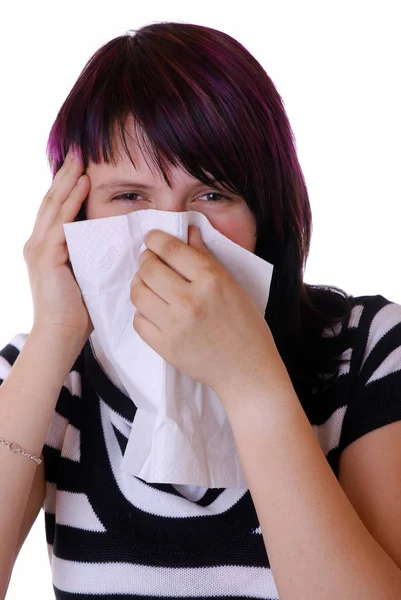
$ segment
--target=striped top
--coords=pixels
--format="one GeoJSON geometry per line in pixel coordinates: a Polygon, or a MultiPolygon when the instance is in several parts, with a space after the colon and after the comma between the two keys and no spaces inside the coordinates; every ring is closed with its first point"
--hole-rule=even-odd
{"type": "MultiPolygon", "coordinates": [[[[99,365],[88,341],[64,382],[43,449],[46,481],[46,493],[44,505],[47,543],[55,595],[58,600],[113,599],[117,600],[167,598],[240,598],[277,599],[278,595],[251,495],[248,489],[212,489],[164,484],[150,484],[119,469],[136,410],[134,403],[114,384],[99,365]]],[[[303,402],[305,411],[331,467],[337,476],[339,456],[345,447],[364,434],[401,418],[401,307],[380,296],[356,297],[340,355],[346,360],[339,368],[338,377],[321,392],[310,394],[303,402]]],[[[5,379],[28,336],[20,333],[0,353],[0,383],[5,379]]],[[[335,340],[339,332],[338,326],[322,334],[335,340]]]]}

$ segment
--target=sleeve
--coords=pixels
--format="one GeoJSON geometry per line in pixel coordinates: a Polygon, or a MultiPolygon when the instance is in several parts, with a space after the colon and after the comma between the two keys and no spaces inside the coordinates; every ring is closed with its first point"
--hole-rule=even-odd
{"type": "Polygon", "coordinates": [[[343,424],[340,443],[340,452],[357,439],[369,432],[401,419],[401,305],[390,302],[381,296],[366,297],[361,303],[361,309],[359,313],[358,334],[354,337],[355,342],[352,352],[350,367],[350,375],[351,383],[349,391],[348,403],[343,424]]]}

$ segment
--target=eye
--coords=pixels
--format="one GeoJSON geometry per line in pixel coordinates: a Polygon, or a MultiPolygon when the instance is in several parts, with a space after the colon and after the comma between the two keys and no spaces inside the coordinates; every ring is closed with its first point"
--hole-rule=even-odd
{"type": "Polygon", "coordinates": [[[199,197],[199,199],[200,199],[206,196],[211,196],[215,197],[213,198],[208,203],[213,202],[211,203],[222,201],[230,201],[230,197],[224,194],[217,192],[208,192],[210,193],[206,193],[199,197]]]}
{"type": "Polygon", "coordinates": [[[122,194],[121,194],[113,198],[113,201],[117,201],[121,203],[125,203],[126,202],[131,203],[137,200],[140,195],[135,193],[127,192],[122,194]]]}
{"type": "MultiPolygon", "coordinates": [[[[119,203],[132,203],[139,200],[145,198],[139,194],[130,192],[125,192],[113,198],[113,201],[117,201],[119,203]]],[[[209,197],[209,200],[206,200],[207,203],[215,203],[223,201],[229,201],[232,199],[226,195],[215,191],[206,193],[198,197],[198,199],[202,200],[202,198],[209,197]]]]}

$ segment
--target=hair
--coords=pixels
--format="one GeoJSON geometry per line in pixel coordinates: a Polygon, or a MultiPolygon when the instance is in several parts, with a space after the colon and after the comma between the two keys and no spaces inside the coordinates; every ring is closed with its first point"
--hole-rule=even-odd
{"type": "MultiPolygon", "coordinates": [[[[257,236],[255,254],[275,265],[265,317],[298,394],[306,387],[327,381],[327,373],[335,373],[338,357],[322,332],[339,320],[343,323],[349,318],[351,299],[346,293],[333,287],[311,286],[303,282],[304,269],[309,250],[312,228],[311,210],[305,180],[297,157],[295,139],[281,98],[272,81],[257,60],[237,41],[227,34],[208,27],[186,23],[163,22],[148,25],[111,40],[100,48],[87,63],[59,112],[50,133],[47,152],[53,175],[60,169],[70,146],[81,153],[84,164],[105,162],[115,164],[118,158],[114,143],[117,138],[133,164],[127,141],[127,119],[131,117],[138,144],[170,185],[165,165],[180,166],[207,186],[212,178],[225,188],[243,197],[256,218],[257,236]]],[[[77,218],[86,218],[83,211],[77,218]]]]}

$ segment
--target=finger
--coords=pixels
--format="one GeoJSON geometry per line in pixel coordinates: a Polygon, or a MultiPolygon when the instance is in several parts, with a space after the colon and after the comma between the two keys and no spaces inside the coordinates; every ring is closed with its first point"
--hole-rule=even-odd
{"type": "Polygon", "coordinates": [[[205,245],[202,239],[200,231],[197,226],[191,225],[188,230],[188,245],[189,245],[205,255],[213,255],[210,251],[205,245]]]}
{"type": "Polygon", "coordinates": [[[133,328],[143,341],[148,345],[156,352],[161,356],[162,354],[162,347],[159,328],[146,318],[138,309],[135,313],[133,321],[133,328]]]}
{"type": "Polygon", "coordinates": [[[176,303],[180,298],[184,298],[188,296],[190,292],[190,282],[184,279],[182,276],[160,260],[160,258],[147,248],[140,256],[138,265],[139,269],[139,274],[143,282],[156,294],[168,304],[176,303]]]}
{"type": "Polygon", "coordinates": [[[46,209],[54,203],[53,201],[59,200],[59,202],[63,202],[70,193],[72,188],[76,183],[79,177],[83,172],[83,164],[81,158],[71,150],[69,150],[62,166],[57,173],[50,187],[45,196],[39,209],[39,216],[45,208],[46,209]]]}
{"type": "Polygon", "coordinates": [[[68,172],[75,164],[80,162],[80,158],[70,149],[67,154],[60,169],[57,172],[53,179],[49,189],[45,196],[44,200],[48,196],[50,192],[58,188],[58,187],[68,172]]]}
{"type": "Polygon", "coordinates": [[[73,222],[77,215],[90,190],[90,179],[88,175],[82,175],[63,204],[56,217],[54,223],[56,231],[60,232],[59,238],[55,238],[61,243],[65,243],[65,238],[64,229],[62,225],[73,222]]]}
{"type": "Polygon", "coordinates": [[[145,243],[148,248],[157,255],[169,266],[185,279],[189,281],[194,281],[199,275],[199,270],[208,270],[212,268],[218,268],[219,263],[210,255],[203,254],[175,237],[161,230],[150,230],[145,237],[145,243]]]}
{"type": "Polygon", "coordinates": [[[74,158],[73,154],[70,150],[63,165],[56,175],[50,188],[46,194],[39,208],[38,214],[34,226],[42,230],[48,228],[54,219],[60,209],[60,207],[69,195],[76,184],[80,176],[83,172],[83,166],[82,161],[78,158],[74,158]]]}
{"type": "Polygon", "coordinates": [[[132,286],[131,289],[130,298],[132,303],[140,313],[144,316],[160,330],[162,330],[164,325],[169,321],[168,313],[169,305],[148,287],[143,281],[140,281],[132,286]]]}
{"type": "Polygon", "coordinates": [[[63,225],[65,223],[73,222],[89,192],[90,186],[90,181],[88,175],[83,175],[65,202],[63,206],[59,211],[49,229],[38,230],[30,237],[35,244],[40,244],[46,241],[46,245],[49,244],[49,247],[66,246],[66,240],[63,225]]]}
{"type": "Polygon", "coordinates": [[[77,215],[90,190],[90,178],[85,174],[80,177],[63,203],[58,206],[57,210],[53,210],[44,211],[41,218],[38,222],[34,231],[33,238],[41,240],[47,236],[55,224],[58,228],[61,224],[73,222],[77,215]]]}

